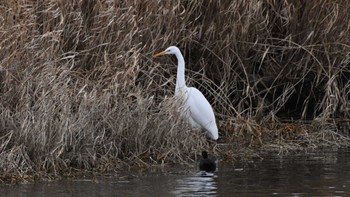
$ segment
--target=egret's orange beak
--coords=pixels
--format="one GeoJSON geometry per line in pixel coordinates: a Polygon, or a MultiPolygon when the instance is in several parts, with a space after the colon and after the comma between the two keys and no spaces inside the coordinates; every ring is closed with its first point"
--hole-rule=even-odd
{"type": "Polygon", "coordinates": [[[152,56],[155,58],[166,54],[166,51],[162,51],[162,52],[157,53],[152,56]]]}

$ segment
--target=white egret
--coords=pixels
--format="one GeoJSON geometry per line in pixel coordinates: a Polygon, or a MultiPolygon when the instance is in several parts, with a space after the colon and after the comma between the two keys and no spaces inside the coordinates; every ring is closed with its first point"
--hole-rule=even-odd
{"type": "Polygon", "coordinates": [[[173,54],[176,55],[178,62],[177,75],[175,92],[175,96],[179,96],[183,98],[184,103],[184,107],[182,113],[183,116],[192,127],[194,129],[205,130],[210,138],[214,140],[218,140],[218,131],[213,110],[211,106],[207,100],[201,92],[197,89],[193,87],[187,87],[185,81],[185,64],[184,59],[179,49],[175,46],[170,46],[165,50],[161,52],[154,55],[153,57],[156,57],[169,54],[173,54]]]}

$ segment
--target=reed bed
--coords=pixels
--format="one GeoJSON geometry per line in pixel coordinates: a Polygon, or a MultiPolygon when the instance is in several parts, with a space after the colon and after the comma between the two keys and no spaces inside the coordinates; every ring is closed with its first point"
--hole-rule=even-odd
{"type": "Polygon", "coordinates": [[[0,116],[0,181],[30,180],[42,177],[54,177],[80,170],[104,172],[132,166],[143,167],[176,163],[192,163],[203,149],[209,149],[215,153],[229,158],[245,147],[284,147],[288,150],[325,145],[349,145],[349,133],[339,128],[338,121],[348,128],[350,113],[349,97],[350,87],[350,2],[341,0],[295,1],[256,0],[250,1],[176,1],[140,0],[128,1],[94,0],[67,1],[37,0],[21,1],[9,0],[0,2],[0,116]],[[179,107],[173,97],[176,73],[176,63],[170,58],[152,60],[152,54],[171,45],[177,45],[183,52],[187,66],[186,74],[188,85],[197,87],[204,93],[212,105],[220,125],[220,139],[216,145],[210,144],[202,133],[192,131],[179,117],[179,107]]]}

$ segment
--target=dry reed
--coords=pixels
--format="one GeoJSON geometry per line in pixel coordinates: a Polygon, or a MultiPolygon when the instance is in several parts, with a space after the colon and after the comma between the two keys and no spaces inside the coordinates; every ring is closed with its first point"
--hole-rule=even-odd
{"type": "MultiPolygon", "coordinates": [[[[146,0],[122,1],[99,0],[63,1],[42,0],[36,1],[9,1],[0,2],[0,91],[1,95],[0,142],[0,177],[4,180],[28,179],[45,174],[56,176],[71,169],[81,169],[105,171],[127,165],[140,166],[175,162],[190,163],[195,155],[209,146],[203,134],[192,132],[179,118],[176,105],[172,98],[174,87],[176,67],[174,61],[152,60],[151,54],[170,45],[177,45],[182,49],[187,65],[187,82],[201,90],[212,104],[220,123],[222,142],[264,146],[287,143],[317,145],[325,142],[336,143],[348,142],[347,134],[340,132],[332,121],[340,118],[344,120],[349,119],[350,61],[350,2],[333,0],[307,1],[284,1],[264,0],[242,1],[169,1],[146,0]],[[305,126],[284,124],[280,121],[287,119],[309,120],[312,124],[305,126]]],[[[224,152],[224,148],[217,146],[212,151],[224,152]]]]}

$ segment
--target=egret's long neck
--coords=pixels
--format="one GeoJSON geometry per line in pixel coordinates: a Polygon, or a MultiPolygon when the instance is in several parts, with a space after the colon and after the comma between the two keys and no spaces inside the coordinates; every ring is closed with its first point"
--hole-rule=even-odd
{"type": "Polygon", "coordinates": [[[175,54],[177,58],[178,61],[177,76],[176,84],[175,95],[178,93],[181,88],[186,87],[185,80],[185,62],[183,57],[181,53],[180,52],[175,54]]]}

